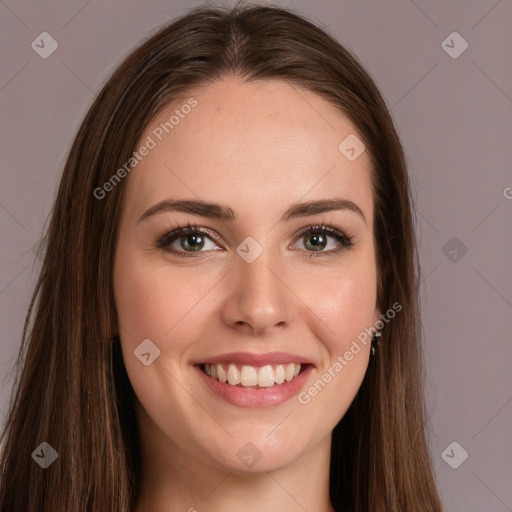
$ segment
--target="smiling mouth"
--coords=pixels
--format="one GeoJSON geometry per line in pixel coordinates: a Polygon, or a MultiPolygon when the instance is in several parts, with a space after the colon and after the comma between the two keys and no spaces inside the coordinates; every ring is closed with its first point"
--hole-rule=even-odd
{"type": "Polygon", "coordinates": [[[232,363],[226,363],[216,364],[205,363],[198,365],[201,371],[214,380],[239,388],[250,388],[257,389],[283,385],[292,380],[307,369],[312,364],[287,363],[261,366],[239,365],[232,363]]]}

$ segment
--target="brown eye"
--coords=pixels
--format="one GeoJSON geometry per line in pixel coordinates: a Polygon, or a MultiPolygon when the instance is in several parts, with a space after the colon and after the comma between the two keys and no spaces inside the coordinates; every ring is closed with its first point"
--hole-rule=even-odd
{"type": "Polygon", "coordinates": [[[311,248],[315,251],[319,251],[325,248],[328,244],[328,235],[321,233],[311,233],[313,234],[308,234],[303,238],[307,241],[304,244],[307,249],[311,248]]]}
{"type": "Polygon", "coordinates": [[[156,247],[162,249],[181,255],[189,255],[185,253],[204,252],[202,249],[205,248],[205,244],[209,241],[216,245],[212,238],[204,231],[195,227],[190,226],[183,228],[179,228],[162,236],[157,243],[156,247]]]}
{"type": "MultiPolygon", "coordinates": [[[[208,252],[215,249],[218,245],[211,234],[205,230],[198,227],[188,224],[187,227],[179,227],[167,233],[157,240],[155,247],[180,256],[194,256],[194,253],[199,253],[208,252]],[[208,248],[208,242],[211,242],[212,246],[208,248]]],[[[351,238],[335,228],[328,226],[323,225],[310,226],[297,235],[297,238],[303,239],[304,252],[308,253],[308,257],[316,257],[331,256],[336,254],[345,249],[351,248],[354,244],[351,238]],[[325,250],[329,245],[331,239],[335,240],[334,247],[328,250],[325,250]]]]}
{"type": "Polygon", "coordinates": [[[329,226],[321,225],[310,227],[300,233],[298,237],[304,240],[303,244],[307,251],[311,253],[309,256],[315,256],[315,252],[319,256],[326,256],[335,254],[344,249],[348,249],[354,245],[351,237],[349,237],[340,231],[329,226]],[[336,240],[339,246],[329,250],[323,250],[329,245],[329,238],[332,238],[336,240]]]}
{"type": "Polygon", "coordinates": [[[185,235],[180,238],[180,247],[187,251],[187,248],[191,248],[195,252],[200,250],[204,247],[205,243],[205,237],[201,234],[195,233],[185,235]]]}

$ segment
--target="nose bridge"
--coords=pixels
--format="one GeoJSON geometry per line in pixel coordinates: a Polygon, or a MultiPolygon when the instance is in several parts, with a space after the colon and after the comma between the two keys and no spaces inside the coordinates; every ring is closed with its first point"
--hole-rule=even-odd
{"type": "Polygon", "coordinates": [[[276,252],[266,248],[253,261],[249,262],[237,254],[234,264],[233,275],[232,293],[231,298],[234,315],[231,321],[238,323],[242,322],[250,324],[255,329],[271,328],[277,324],[290,321],[291,296],[290,292],[283,282],[286,278],[285,271],[276,252]]]}
{"type": "Polygon", "coordinates": [[[239,277],[239,286],[248,290],[252,296],[267,295],[272,292],[272,288],[275,288],[277,279],[276,274],[278,265],[277,258],[272,256],[271,251],[267,249],[253,261],[249,263],[242,258],[237,261],[235,267],[235,272],[239,277]]]}

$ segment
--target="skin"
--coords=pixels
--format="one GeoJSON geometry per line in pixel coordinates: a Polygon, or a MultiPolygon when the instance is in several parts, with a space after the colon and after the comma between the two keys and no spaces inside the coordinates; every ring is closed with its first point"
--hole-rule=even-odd
{"type": "Polygon", "coordinates": [[[249,84],[234,76],[192,91],[166,108],[147,126],[140,143],[192,95],[199,104],[133,169],[125,184],[114,266],[114,290],[124,362],[139,402],[137,406],[142,463],[142,474],[136,511],[261,511],[263,502],[268,510],[333,512],[328,492],[331,433],[355,397],[368,367],[369,343],[306,405],[299,403],[296,396],[278,406],[254,409],[234,406],[211,392],[190,362],[236,350],[259,354],[280,350],[305,357],[316,365],[302,389],[306,390],[346,352],[359,333],[374,324],[381,314],[376,302],[377,277],[373,233],[373,204],[370,183],[370,161],[367,151],[351,163],[337,148],[343,138],[357,132],[352,124],[320,96],[276,80],[249,84]],[[163,212],[136,222],[148,208],[166,198],[207,200],[233,208],[237,220],[219,220],[177,211],[163,212]],[[351,210],[338,210],[280,222],[280,215],[293,203],[341,196],[357,204],[366,219],[351,210]],[[189,222],[218,236],[218,241],[206,237],[199,253],[180,245],[180,236],[172,242],[173,249],[193,255],[186,258],[156,247],[156,241],[164,234],[189,222]],[[306,236],[296,236],[301,229],[323,223],[352,236],[353,246],[347,250],[330,233],[324,238],[325,248],[314,252],[306,236]],[[132,353],[144,339],[149,339],[160,349],[160,356],[147,367],[132,353]],[[250,235],[264,250],[254,262],[248,264],[235,250],[250,235]],[[256,446],[262,457],[249,468],[236,455],[248,441],[256,446]],[[320,253],[341,247],[335,255],[321,257],[320,253]]]}

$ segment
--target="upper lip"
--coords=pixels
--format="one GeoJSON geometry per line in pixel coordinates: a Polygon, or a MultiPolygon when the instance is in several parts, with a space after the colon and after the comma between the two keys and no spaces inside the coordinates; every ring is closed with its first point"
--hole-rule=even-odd
{"type": "Polygon", "coordinates": [[[314,365],[311,361],[304,357],[288,353],[275,351],[262,354],[256,354],[245,352],[235,352],[209,357],[195,362],[192,364],[203,364],[208,363],[212,364],[219,363],[232,363],[241,365],[258,366],[262,366],[272,364],[295,363],[314,365]]]}

